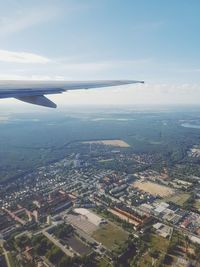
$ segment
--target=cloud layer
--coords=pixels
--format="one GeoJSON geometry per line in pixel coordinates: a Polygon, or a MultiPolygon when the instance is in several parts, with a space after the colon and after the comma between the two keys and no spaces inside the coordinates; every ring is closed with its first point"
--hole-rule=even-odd
{"type": "Polygon", "coordinates": [[[44,64],[49,62],[51,61],[47,58],[36,54],[24,52],[16,52],[4,50],[0,50],[0,61],[6,62],[23,63],[31,63],[44,64]]]}

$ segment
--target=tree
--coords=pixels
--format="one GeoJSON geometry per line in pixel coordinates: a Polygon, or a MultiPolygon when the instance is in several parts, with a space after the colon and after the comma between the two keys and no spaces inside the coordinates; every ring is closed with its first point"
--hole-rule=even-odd
{"type": "Polygon", "coordinates": [[[200,259],[200,245],[198,244],[196,244],[195,253],[197,261],[198,260],[200,259]]]}
{"type": "Polygon", "coordinates": [[[70,257],[69,257],[63,256],[65,257],[62,257],[60,261],[58,266],[61,267],[69,267],[67,266],[71,267],[72,265],[72,261],[70,257]]]}
{"type": "Polygon", "coordinates": [[[151,254],[149,255],[153,258],[158,258],[160,253],[158,250],[152,249],[149,254],[151,254]]]}
{"type": "Polygon", "coordinates": [[[63,253],[58,247],[54,246],[52,247],[54,248],[46,253],[46,257],[53,263],[59,263],[60,259],[62,258],[64,254],[63,253]]]}
{"type": "Polygon", "coordinates": [[[42,239],[40,243],[38,243],[35,247],[36,253],[41,256],[45,255],[45,254],[48,249],[48,247],[49,247],[46,239],[42,239]]]}

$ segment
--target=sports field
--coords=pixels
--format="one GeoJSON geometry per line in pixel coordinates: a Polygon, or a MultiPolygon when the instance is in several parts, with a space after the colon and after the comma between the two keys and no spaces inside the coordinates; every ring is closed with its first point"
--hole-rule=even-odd
{"type": "Polygon", "coordinates": [[[153,195],[158,195],[162,197],[166,197],[174,194],[175,192],[174,190],[166,186],[165,186],[155,183],[147,181],[143,182],[139,181],[137,181],[133,183],[133,185],[134,187],[146,192],[147,192],[153,195]]]}

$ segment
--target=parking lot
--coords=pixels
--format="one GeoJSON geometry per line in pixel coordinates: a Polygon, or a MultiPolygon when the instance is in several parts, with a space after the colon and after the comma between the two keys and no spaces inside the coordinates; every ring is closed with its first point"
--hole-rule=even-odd
{"type": "Polygon", "coordinates": [[[92,235],[92,233],[98,229],[98,226],[95,225],[87,220],[87,218],[81,215],[75,215],[69,214],[65,216],[65,221],[71,224],[85,232],[90,235],[92,235]]]}

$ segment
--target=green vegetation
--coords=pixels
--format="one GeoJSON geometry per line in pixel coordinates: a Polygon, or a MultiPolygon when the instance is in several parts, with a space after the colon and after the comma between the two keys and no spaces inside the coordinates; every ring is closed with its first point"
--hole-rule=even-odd
{"type": "Polygon", "coordinates": [[[191,194],[190,196],[184,204],[183,206],[185,208],[183,209],[192,210],[195,202],[195,194],[191,194]]]}
{"type": "Polygon", "coordinates": [[[127,240],[129,234],[122,229],[112,223],[107,223],[109,224],[103,225],[97,230],[93,233],[92,237],[96,240],[101,243],[106,247],[113,250],[121,243],[122,243],[127,240]]]}
{"type": "Polygon", "coordinates": [[[166,239],[160,236],[153,234],[151,234],[149,240],[148,245],[149,247],[146,253],[144,253],[143,257],[141,257],[139,266],[144,267],[148,266],[152,266],[152,261],[156,263],[155,264],[154,266],[161,266],[162,263],[165,257],[165,255],[167,251],[169,243],[169,240],[166,239]]]}
{"type": "Polygon", "coordinates": [[[98,266],[99,267],[112,267],[113,266],[110,262],[109,264],[109,260],[104,257],[100,259],[97,264],[98,266]]]}
{"type": "Polygon", "coordinates": [[[58,226],[58,228],[57,226],[53,232],[58,239],[65,239],[72,235],[74,231],[73,227],[71,225],[67,224],[62,224],[58,226]]]}
{"type": "Polygon", "coordinates": [[[105,218],[106,219],[108,219],[121,227],[126,231],[131,232],[133,231],[133,225],[124,220],[113,214],[106,209],[101,207],[97,207],[93,210],[101,216],[105,218]]]}
{"type": "Polygon", "coordinates": [[[169,201],[174,203],[180,206],[182,206],[187,202],[190,197],[190,194],[188,193],[179,193],[164,199],[164,200],[169,202],[169,201]]]}
{"type": "Polygon", "coordinates": [[[100,163],[104,163],[109,162],[114,160],[112,159],[106,159],[102,160],[97,161],[100,163]]]}
{"type": "Polygon", "coordinates": [[[95,267],[96,265],[95,255],[84,256],[82,257],[75,256],[72,258],[68,256],[65,255],[59,248],[49,241],[46,237],[40,235],[36,237],[35,237],[33,241],[35,253],[40,256],[44,256],[52,263],[57,267],[77,267],[81,265],[81,266],[86,267],[95,267]]]}
{"type": "Polygon", "coordinates": [[[200,246],[196,243],[192,243],[187,235],[186,237],[179,232],[175,230],[174,229],[173,234],[171,240],[170,240],[166,255],[163,263],[166,264],[163,266],[172,266],[172,264],[175,264],[179,256],[181,255],[187,260],[191,260],[189,259],[195,260],[199,260],[200,252],[200,246]]]}
{"type": "MultiPolygon", "coordinates": [[[[128,142],[132,147],[119,149],[128,152],[154,154],[158,160],[153,164],[155,168],[161,169],[164,161],[166,166],[170,168],[177,164],[182,164],[184,168],[181,173],[186,174],[198,175],[200,171],[198,159],[188,159],[187,152],[193,145],[199,145],[199,130],[180,126],[180,119],[198,119],[197,114],[191,112],[158,112],[153,113],[109,114],[110,120],[95,121],[93,118],[99,117],[99,114],[88,114],[84,118],[84,114],[80,114],[80,118],[76,117],[66,117],[66,112],[54,115],[46,113],[44,114],[17,114],[13,115],[13,119],[7,124],[0,124],[0,144],[1,148],[0,155],[1,160],[0,165],[0,179],[18,178],[22,173],[32,171],[37,167],[62,158],[71,152],[88,152],[88,145],[82,144],[79,141],[109,139],[121,139],[128,142]],[[121,117],[128,119],[120,121],[121,117]]],[[[124,165],[114,160],[98,163],[108,166],[113,166],[127,169],[130,172],[136,169],[131,161],[124,165]]],[[[109,117],[106,113],[102,116],[109,117]]],[[[178,175],[176,172],[172,175],[178,175]]]]}
{"type": "MultiPolygon", "coordinates": [[[[56,266],[54,267],[79,267],[77,266],[90,267],[97,266],[96,263],[95,254],[91,254],[87,256],[83,255],[82,257],[75,256],[72,258],[64,254],[62,250],[52,243],[51,241],[41,234],[30,238],[25,235],[21,236],[16,239],[12,238],[5,244],[14,251],[18,251],[20,250],[22,254],[28,245],[32,249],[31,253],[33,257],[33,263],[24,261],[22,257],[18,263],[17,258],[11,257],[11,253],[9,251],[8,254],[11,263],[13,263],[12,267],[25,266],[34,266],[35,260],[38,256],[42,256],[46,258],[50,262],[56,266]]],[[[57,235],[64,231],[69,230],[68,224],[67,227],[57,228],[57,235]]]]}
{"type": "Polygon", "coordinates": [[[28,237],[27,235],[23,235],[21,236],[15,239],[17,240],[15,241],[17,246],[21,249],[25,248],[27,246],[31,246],[31,241],[28,237]]]}
{"type": "Polygon", "coordinates": [[[196,209],[200,211],[200,200],[196,200],[194,205],[196,209]]]}

